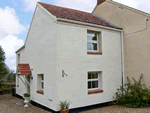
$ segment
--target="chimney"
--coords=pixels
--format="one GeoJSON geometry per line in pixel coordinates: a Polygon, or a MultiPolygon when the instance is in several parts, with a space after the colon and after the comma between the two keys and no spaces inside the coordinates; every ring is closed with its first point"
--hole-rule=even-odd
{"type": "Polygon", "coordinates": [[[97,5],[98,5],[104,2],[106,0],[97,0],[97,5]]]}

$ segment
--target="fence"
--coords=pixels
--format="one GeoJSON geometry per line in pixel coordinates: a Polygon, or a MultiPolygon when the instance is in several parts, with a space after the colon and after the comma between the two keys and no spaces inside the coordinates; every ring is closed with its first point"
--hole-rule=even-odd
{"type": "Polygon", "coordinates": [[[1,90],[3,90],[3,94],[11,94],[12,92],[12,88],[15,87],[15,83],[14,82],[12,83],[2,83],[0,87],[1,90]]]}

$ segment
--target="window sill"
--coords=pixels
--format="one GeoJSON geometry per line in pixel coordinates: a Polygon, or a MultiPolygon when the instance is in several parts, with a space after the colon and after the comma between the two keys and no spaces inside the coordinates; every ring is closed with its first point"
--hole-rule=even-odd
{"type": "Polygon", "coordinates": [[[44,91],[42,90],[37,90],[36,92],[44,95],[44,91]]]}
{"type": "Polygon", "coordinates": [[[103,90],[97,89],[99,90],[92,90],[88,91],[88,94],[94,94],[99,93],[103,93],[103,90]]]}
{"type": "Polygon", "coordinates": [[[87,54],[96,55],[102,55],[102,52],[87,52],[87,54]]]}

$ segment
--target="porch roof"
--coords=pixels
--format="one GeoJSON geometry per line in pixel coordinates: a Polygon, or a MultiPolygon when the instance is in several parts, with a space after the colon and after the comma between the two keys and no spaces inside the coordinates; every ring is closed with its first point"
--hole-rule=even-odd
{"type": "Polygon", "coordinates": [[[29,64],[18,64],[19,69],[20,73],[20,75],[27,75],[31,74],[31,70],[30,69],[29,64]]]}

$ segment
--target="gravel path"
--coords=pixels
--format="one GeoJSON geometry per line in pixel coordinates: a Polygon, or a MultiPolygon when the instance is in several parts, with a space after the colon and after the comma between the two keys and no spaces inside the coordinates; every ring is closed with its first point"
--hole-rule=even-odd
{"type": "Polygon", "coordinates": [[[109,106],[100,108],[87,111],[81,112],[79,113],[150,113],[150,107],[146,108],[130,108],[123,106],[115,105],[111,105],[113,106],[109,106]]]}
{"type": "Polygon", "coordinates": [[[14,103],[19,102],[23,103],[23,99],[20,99],[16,97],[14,97],[10,95],[0,95],[0,113],[51,113],[51,112],[43,110],[43,109],[36,107],[30,104],[29,103],[29,107],[25,108],[24,105],[17,105],[14,103]]]}
{"type": "MultiPolygon", "coordinates": [[[[51,113],[51,112],[43,110],[43,109],[36,107],[30,104],[28,108],[24,108],[24,106],[22,105],[17,105],[14,103],[19,102],[23,103],[23,99],[20,99],[16,97],[14,97],[10,95],[0,95],[0,113],[51,113]]],[[[79,113],[150,113],[150,107],[146,108],[129,108],[124,106],[112,105],[113,106],[109,106],[95,109],[81,112],[79,113]]]]}

